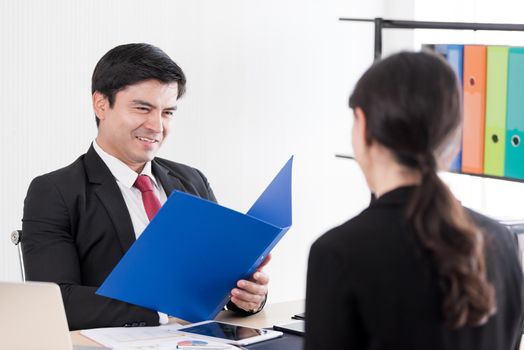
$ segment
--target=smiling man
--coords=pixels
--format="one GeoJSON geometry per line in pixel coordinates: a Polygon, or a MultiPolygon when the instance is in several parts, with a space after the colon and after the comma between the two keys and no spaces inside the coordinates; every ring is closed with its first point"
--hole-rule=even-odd
{"type": "MultiPolygon", "coordinates": [[[[70,329],[124,326],[150,326],[167,322],[167,316],[155,311],[96,295],[96,290],[151,220],[173,190],[183,191],[215,202],[215,198],[205,176],[196,169],[155,156],[170,131],[170,123],[175,113],[179,98],[184,94],[186,79],[180,67],[160,49],[147,44],[129,44],[115,47],[104,55],[95,68],[92,79],[92,102],[99,133],[88,151],[69,166],[35,178],[30,185],[24,205],[23,228],[23,248],[27,280],[55,282],[60,286],[70,329]]],[[[240,280],[231,292],[232,296],[228,308],[246,315],[258,312],[264,305],[267,293],[268,276],[259,268],[250,281],[240,280]]]]}
{"type": "Polygon", "coordinates": [[[170,120],[174,117],[178,95],[178,82],[166,83],[151,79],[134,84],[118,92],[112,107],[104,93],[95,90],[93,94],[93,106],[97,117],[100,121],[99,130],[96,142],[105,152],[118,159],[132,170],[138,173],[142,171],[146,163],[152,160],[162,144],[165,138],[169,134],[170,120]]]}

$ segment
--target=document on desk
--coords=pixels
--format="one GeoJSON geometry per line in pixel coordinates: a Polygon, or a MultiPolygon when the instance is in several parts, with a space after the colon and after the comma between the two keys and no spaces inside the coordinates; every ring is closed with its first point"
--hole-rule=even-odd
{"type": "Polygon", "coordinates": [[[97,294],[162,312],[192,322],[214,319],[229,300],[231,290],[239,279],[248,279],[290,227],[292,222],[291,178],[292,177],[292,156],[245,215],[241,213],[185,193],[174,191],[154,218],[99,288],[97,294]]]}
{"type": "Polygon", "coordinates": [[[133,327],[111,328],[103,328],[82,330],[81,334],[104,346],[117,350],[142,350],[146,349],[165,350],[187,349],[216,350],[238,350],[237,347],[223,343],[215,342],[197,338],[176,330],[182,325],[176,324],[170,324],[156,327],[133,327]]]}

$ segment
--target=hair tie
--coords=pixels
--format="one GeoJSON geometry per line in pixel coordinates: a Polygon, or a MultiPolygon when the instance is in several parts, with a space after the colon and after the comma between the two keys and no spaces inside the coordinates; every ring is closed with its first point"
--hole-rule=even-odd
{"type": "Polygon", "coordinates": [[[436,164],[435,157],[430,153],[425,153],[423,154],[418,154],[417,159],[418,167],[423,175],[428,174],[434,173],[436,170],[436,164]]]}

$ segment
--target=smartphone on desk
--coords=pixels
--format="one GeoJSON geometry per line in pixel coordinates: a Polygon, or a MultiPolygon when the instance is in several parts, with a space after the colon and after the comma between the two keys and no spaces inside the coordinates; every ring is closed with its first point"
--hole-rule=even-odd
{"type": "Polygon", "coordinates": [[[301,320],[305,320],[305,312],[297,314],[296,313],[293,317],[292,315],[292,319],[301,320]]]}
{"type": "Polygon", "coordinates": [[[204,321],[179,328],[178,331],[195,335],[211,340],[237,345],[248,345],[259,342],[280,337],[284,334],[278,331],[255,328],[215,321],[204,321]]]}
{"type": "Polygon", "coordinates": [[[293,334],[295,335],[304,336],[305,332],[305,321],[301,320],[297,321],[280,325],[274,325],[273,328],[274,330],[281,331],[285,333],[293,334]]]}

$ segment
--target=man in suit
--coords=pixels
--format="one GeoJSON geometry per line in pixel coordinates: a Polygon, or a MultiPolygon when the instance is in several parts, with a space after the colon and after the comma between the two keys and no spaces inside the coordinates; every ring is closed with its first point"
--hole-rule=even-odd
{"type": "MultiPolygon", "coordinates": [[[[196,169],[155,156],[169,132],[170,122],[176,110],[178,99],[184,94],[186,80],[181,68],[161,50],[148,44],[129,44],[115,47],[103,56],[95,68],[92,79],[92,102],[98,129],[97,136],[88,151],[69,166],[35,178],[30,185],[24,205],[23,228],[23,250],[27,280],[56,282],[61,289],[70,329],[118,326],[150,326],[167,322],[167,317],[161,313],[94,294],[97,289],[140,234],[173,190],[179,190],[213,201],[215,197],[204,175],[196,169]]],[[[246,315],[255,313],[262,309],[266,299],[268,276],[259,269],[250,281],[240,280],[232,291],[228,308],[246,315]]]]}

